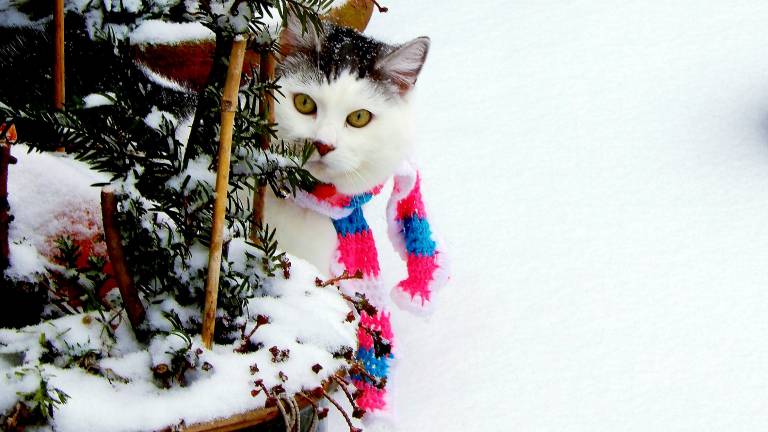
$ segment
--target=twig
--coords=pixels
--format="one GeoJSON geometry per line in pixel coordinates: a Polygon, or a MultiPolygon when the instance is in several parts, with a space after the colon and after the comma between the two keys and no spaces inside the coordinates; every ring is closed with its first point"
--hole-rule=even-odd
{"type": "Polygon", "coordinates": [[[350,403],[354,408],[355,405],[354,398],[347,388],[347,382],[340,377],[336,375],[332,375],[331,378],[337,382],[347,397],[350,403]]]}
{"type": "Polygon", "coordinates": [[[365,368],[363,364],[358,361],[354,361],[356,362],[352,362],[352,369],[350,369],[350,374],[357,375],[359,374],[370,380],[374,386],[378,388],[382,388],[385,386],[385,382],[383,379],[379,379],[371,375],[365,368]]]}
{"type": "Polygon", "coordinates": [[[223,243],[223,234],[227,202],[232,139],[235,114],[238,102],[238,95],[247,39],[239,37],[233,41],[228,70],[221,102],[221,123],[214,208],[213,213],[212,230],[209,254],[204,314],[203,319],[202,340],[205,347],[211,350],[214,332],[223,243]]]}
{"type": "Polygon", "coordinates": [[[310,423],[307,427],[307,431],[315,431],[320,420],[320,409],[316,402],[309,396],[302,392],[297,392],[296,395],[300,396],[310,403],[312,406],[313,411],[313,415],[310,423]]]}
{"type": "Polygon", "coordinates": [[[377,8],[380,13],[384,13],[388,12],[388,8],[380,5],[377,0],[372,0],[373,3],[377,8]]]}
{"type": "Polygon", "coordinates": [[[331,378],[337,382],[347,397],[353,409],[352,417],[360,419],[365,415],[365,410],[358,407],[355,401],[355,397],[349,391],[348,387],[350,384],[348,381],[338,374],[334,374],[331,378]]]}
{"type": "Polygon", "coordinates": [[[332,398],[324,389],[323,391],[323,395],[328,401],[332,403],[343,416],[348,425],[351,432],[363,432],[354,426],[349,416],[346,412],[337,401],[332,398]]]}
{"type": "Polygon", "coordinates": [[[247,352],[250,340],[253,335],[261,326],[269,323],[269,318],[263,315],[258,315],[257,317],[256,324],[249,334],[246,337],[245,331],[247,323],[243,326],[242,339],[240,346],[234,351],[242,353],[247,352]]]}
{"type": "Polygon", "coordinates": [[[116,220],[117,206],[117,200],[113,191],[106,186],[101,192],[102,218],[108,255],[114,271],[116,281],[131,325],[137,337],[141,339],[144,332],[139,329],[145,318],[146,313],[127,265],[120,234],[120,230],[116,220]]]}
{"type": "Polygon", "coordinates": [[[333,278],[329,279],[326,281],[322,281],[319,277],[315,279],[315,285],[318,287],[325,287],[336,284],[344,280],[361,279],[363,278],[363,274],[361,270],[357,270],[354,275],[350,275],[348,271],[344,269],[344,272],[340,276],[333,278]]]}

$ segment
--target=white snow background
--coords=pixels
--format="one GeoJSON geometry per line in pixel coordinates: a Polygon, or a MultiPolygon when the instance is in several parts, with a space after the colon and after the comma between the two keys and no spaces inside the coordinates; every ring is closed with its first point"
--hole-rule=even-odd
{"type": "MultiPolygon", "coordinates": [[[[768,159],[768,3],[761,1],[492,1],[385,0],[389,13],[375,15],[367,33],[397,43],[423,34],[432,37],[432,50],[417,87],[418,149],[432,224],[446,238],[453,265],[453,281],[441,291],[434,315],[426,322],[397,311],[394,317],[402,360],[392,382],[402,431],[768,431],[768,159]]],[[[389,284],[399,280],[402,265],[388,247],[380,247],[389,284]]],[[[386,243],[383,215],[373,224],[381,245],[386,243]]]]}

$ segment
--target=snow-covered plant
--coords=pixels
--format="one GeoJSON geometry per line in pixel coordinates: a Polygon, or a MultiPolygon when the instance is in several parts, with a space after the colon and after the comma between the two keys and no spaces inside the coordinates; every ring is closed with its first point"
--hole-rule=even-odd
{"type": "MultiPolygon", "coordinates": [[[[88,53],[94,69],[70,77],[66,110],[54,111],[42,102],[49,84],[46,76],[20,77],[28,88],[1,95],[0,114],[17,127],[29,148],[42,152],[60,147],[93,169],[109,175],[109,181],[95,186],[107,186],[118,198],[117,224],[130,274],[146,312],[146,318],[126,337],[128,326],[119,297],[104,294],[113,276],[103,256],[82,250],[75,240],[63,236],[57,240],[57,253],[34,283],[1,275],[3,286],[26,292],[45,292],[44,318],[56,328],[68,326],[52,338],[44,322],[21,333],[0,333],[0,360],[40,334],[38,354],[27,356],[14,368],[38,373],[39,387],[19,395],[19,402],[34,416],[26,419],[21,411],[0,409],[0,421],[28,424],[44,423],[67,398],[65,393],[47,385],[47,368],[74,369],[126,386],[139,376],[124,376],[107,366],[110,359],[130,356],[140,345],[148,354],[152,380],[160,387],[183,386],[217,370],[216,355],[203,351],[199,340],[213,205],[221,93],[229,49],[236,35],[253,35],[250,49],[265,55],[278,49],[277,40],[263,20],[273,14],[284,20],[291,15],[320,32],[319,14],[331,0],[259,0],[163,1],[135,0],[118,2],[72,2],[69,6],[67,38],[71,52],[88,53]],[[126,35],[153,20],[202,23],[215,33],[216,49],[207,85],[197,93],[156,84],[135,62],[135,49],[126,35]]],[[[259,146],[259,136],[275,137],[274,126],[258,108],[266,92],[280,91],[278,81],[249,79],[241,89],[233,134],[232,162],[225,227],[226,241],[220,281],[214,342],[230,346],[230,352],[263,360],[250,363],[252,394],[285,411],[287,396],[307,396],[321,418],[326,412],[316,406],[314,399],[328,397],[322,387],[335,380],[355,404],[338,369],[351,366],[352,373],[365,373],[353,360],[356,315],[352,310],[367,307],[364,299],[350,299],[346,305],[330,280],[313,287],[304,269],[298,279],[310,282],[301,294],[281,292],[281,283],[293,278],[291,260],[279,250],[273,229],[252,224],[251,198],[256,187],[267,185],[277,195],[287,195],[316,181],[302,167],[312,152],[311,144],[298,149],[273,140],[269,149],[259,146]],[[290,334],[296,316],[307,315],[307,304],[328,309],[314,317],[340,317],[327,324],[334,332],[318,333],[316,324],[290,334]],[[305,346],[314,339],[325,351],[305,346]],[[300,312],[288,312],[284,303],[300,312]]],[[[22,386],[23,377],[6,377],[5,383],[22,386]]]]}
{"type": "MultiPolygon", "coordinates": [[[[226,59],[215,58],[210,86],[191,99],[197,103],[192,125],[175,117],[181,111],[167,112],[169,101],[154,86],[143,83],[143,73],[132,64],[133,47],[114,35],[97,32],[88,48],[122,67],[109,68],[116,74],[100,94],[102,103],[70,106],[66,111],[50,111],[27,106],[17,110],[5,109],[6,115],[13,116],[20,129],[31,132],[31,146],[44,151],[60,144],[79,159],[112,176],[111,184],[120,196],[119,224],[128,262],[138,288],[149,301],[170,292],[182,305],[201,304],[206,271],[207,242],[210,236],[216,157],[221,76],[216,78],[216,63],[225,64],[226,59]]],[[[253,78],[241,92],[233,137],[232,170],[226,230],[230,237],[253,238],[259,240],[257,244],[248,243],[241,262],[225,260],[220,287],[220,304],[225,313],[219,320],[219,340],[231,340],[236,329],[234,323],[243,313],[244,300],[253,296],[260,283],[259,275],[273,276],[274,264],[283,265],[267,227],[251,227],[251,192],[259,184],[269,184],[276,193],[284,193],[314,180],[301,167],[309,155],[310,145],[301,153],[277,143],[267,151],[258,146],[258,135],[274,135],[274,127],[259,115],[259,100],[265,92],[279,90],[275,81],[260,82],[253,78]]],[[[273,7],[281,14],[293,13],[310,23],[317,22],[317,8],[328,2],[276,1],[236,2],[248,6],[248,26],[234,30],[264,29],[259,20],[273,7]]],[[[231,25],[214,25],[226,10],[212,3],[209,11],[197,17],[215,28],[222,39],[233,37],[231,25]]],[[[151,7],[132,10],[138,20],[158,14],[151,7]]],[[[227,10],[237,10],[241,18],[242,7],[232,3],[227,10]]],[[[276,45],[270,41],[266,49],[275,49],[276,45]]]]}
{"type": "Polygon", "coordinates": [[[53,416],[54,407],[66,403],[69,397],[65,392],[50,385],[48,375],[39,367],[18,369],[15,373],[18,379],[31,381],[32,385],[29,391],[18,393],[19,401],[14,406],[12,410],[0,423],[4,431],[23,431],[27,425],[43,425],[53,416]]]}

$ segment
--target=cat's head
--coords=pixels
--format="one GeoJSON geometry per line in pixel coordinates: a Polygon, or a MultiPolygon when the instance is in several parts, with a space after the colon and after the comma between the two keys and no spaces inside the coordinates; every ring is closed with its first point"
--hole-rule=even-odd
{"type": "Polygon", "coordinates": [[[352,194],[364,192],[385,181],[412,150],[411,123],[409,96],[428,53],[429,38],[421,37],[399,46],[392,46],[367,37],[351,29],[326,23],[320,35],[310,27],[304,33],[297,20],[289,20],[282,38],[283,57],[277,68],[282,95],[276,95],[275,112],[279,137],[291,143],[312,142],[316,148],[305,168],[321,181],[334,184],[341,193],[352,194]]]}

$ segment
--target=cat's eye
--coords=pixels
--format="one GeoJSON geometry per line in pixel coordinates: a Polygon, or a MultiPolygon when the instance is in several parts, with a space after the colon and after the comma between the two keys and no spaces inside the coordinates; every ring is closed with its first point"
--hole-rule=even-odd
{"type": "Polygon", "coordinates": [[[293,100],[296,108],[299,112],[306,115],[313,114],[317,111],[317,107],[315,102],[308,94],[300,93],[295,95],[293,100]]]}
{"type": "Polygon", "coordinates": [[[353,112],[348,115],[346,120],[348,124],[352,126],[357,128],[361,128],[367,125],[371,121],[372,117],[372,113],[365,109],[361,109],[353,112]]]}

